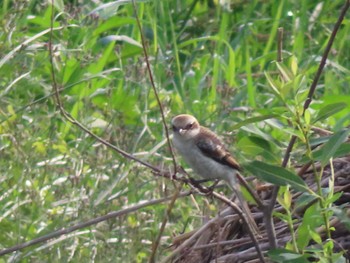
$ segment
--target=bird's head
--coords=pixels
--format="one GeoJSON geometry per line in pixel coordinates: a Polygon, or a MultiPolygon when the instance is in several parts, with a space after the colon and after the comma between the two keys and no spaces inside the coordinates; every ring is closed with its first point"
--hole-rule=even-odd
{"type": "Polygon", "coordinates": [[[174,133],[174,135],[187,140],[190,139],[194,138],[200,131],[200,126],[196,118],[190,115],[184,114],[183,114],[175,116],[172,120],[172,129],[174,133]]]}

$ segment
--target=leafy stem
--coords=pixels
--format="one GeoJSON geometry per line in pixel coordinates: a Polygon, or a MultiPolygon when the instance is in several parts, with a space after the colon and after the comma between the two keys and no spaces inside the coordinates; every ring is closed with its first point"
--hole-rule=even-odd
{"type": "MultiPolygon", "coordinates": [[[[311,160],[312,172],[313,173],[317,189],[316,188],[317,197],[321,210],[323,222],[324,223],[327,239],[331,239],[330,218],[328,209],[330,205],[326,198],[324,196],[322,186],[322,176],[324,171],[324,167],[322,164],[320,171],[317,171],[316,164],[315,166],[316,161],[313,155],[311,146],[309,138],[310,136],[310,129],[311,127],[307,119],[304,123],[297,112],[297,125],[300,131],[302,132],[304,141],[306,146],[306,153],[307,157],[311,160]]],[[[326,249],[324,247],[323,251],[332,263],[332,250],[326,249]]],[[[332,197],[331,195],[326,196],[328,199],[332,197]]]]}

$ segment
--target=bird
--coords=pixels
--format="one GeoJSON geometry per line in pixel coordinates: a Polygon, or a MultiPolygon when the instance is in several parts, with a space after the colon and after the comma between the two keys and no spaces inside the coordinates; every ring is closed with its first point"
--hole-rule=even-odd
{"type": "Polygon", "coordinates": [[[237,182],[236,175],[243,170],[240,165],[226,148],[224,144],[214,132],[207,128],[200,125],[196,118],[194,116],[186,114],[181,114],[174,117],[171,122],[173,133],[173,145],[177,151],[196,174],[205,179],[217,179],[226,181],[236,196],[240,204],[242,210],[254,232],[258,234],[258,228],[254,220],[247,204],[240,190],[240,186],[237,182]]]}

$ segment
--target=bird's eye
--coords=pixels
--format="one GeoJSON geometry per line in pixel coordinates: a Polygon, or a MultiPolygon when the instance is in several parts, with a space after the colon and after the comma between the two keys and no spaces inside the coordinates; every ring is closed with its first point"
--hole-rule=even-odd
{"type": "Polygon", "coordinates": [[[194,123],[189,123],[191,124],[186,125],[185,129],[188,130],[192,128],[194,123]]]}
{"type": "Polygon", "coordinates": [[[178,130],[175,125],[172,125],[172,129],[174,132],[178,131],[178,130]]]}

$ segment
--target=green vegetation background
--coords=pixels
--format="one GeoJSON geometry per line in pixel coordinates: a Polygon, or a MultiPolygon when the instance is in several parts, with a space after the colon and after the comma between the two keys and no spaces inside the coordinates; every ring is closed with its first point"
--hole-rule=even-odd
{"type": "MultiPolygon", "coordinates": [[[[167,121],[177,114],[188,113],[195,115],[202,123],[220,133],[230,149],[241,163],[257,159],[279,165],[292,133],[302,137],[293,127],[305,100],[326,44],[344,1],[337,0],[315,1],[199,1],[193,0],[163,1],[137,1],[137,9],[146,39],[152,72],[167,121]],[[283,63],[276,64],[278,27],[284,27],[283,50],[283,63]]],[[[174,191],[173,183],[153,175],[150,170],[117,154],[69,123],[60,115],[54,100],[48,48],[52,7],[49,1],[4,1],[0,6],[0,249],[8,247],[83,221],[142,202],[171,195],[174,191]]],[[[124,150],[159,167],[172,169],[171,156],[167,147],[159,108],[152,90],[141,45],[140,33],[130,1],[112,2],[106,5],[98,1],[69,1],[55,0],[54,9],[53,62],[64,108],[74,117],[98,135],[124,150]]],[[[145,262],[150,254],[152,241],[156,238],[166,209],[166,204],[160,204],[81,230],[52,242],[23,250],[17,259],[23,262],[145,262]]],[[[336,132],[350,124],[350,58],[350,25],[348,14],[334,42],[326,68],[317,87],[313,103],[304,122],[336,132]],[[325,117],[318,113],[328,105],[337,105],[339,109],[325,117]]],[[[207,216],[215,215],[220,205],[203,197],[196,197],[196,202],[190,198],[179,199],[175,205],[163,236],[159,256],[168,254],[173,235],[192,230],[201,225],[203,213],[207,216]]],[[[291,158],[293,163],[304,163],[305,144],[299,139],[291,158]]],[[[0,262],[8,261],[11,256],[5,256],[0,262]]]]}

